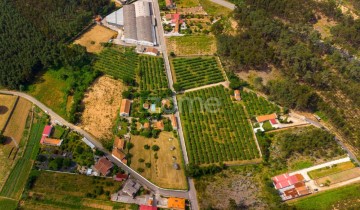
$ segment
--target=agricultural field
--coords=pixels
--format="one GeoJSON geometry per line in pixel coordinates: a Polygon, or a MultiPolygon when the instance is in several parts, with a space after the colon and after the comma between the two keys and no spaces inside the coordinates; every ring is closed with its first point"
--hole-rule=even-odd
{"type": "Polygon", "coordinates": [[[136,52],[135,52],[133,48],[117,47],[113,47],[111,48],[107,48],[102,51],[99,55],[99,57],[94,66],[94,69],[114,77],[116,79],[132,78],[133,79],[135,78],[135,74],[138,67],[138,56],[136,52]]]}
{"type": "Polygon", "coordinates": [[[74,43],[82,45],[82,46],[86,47],[87,51],[93,53],[98,53],[102,51],[104,47],[100,44],[102,43],[106,43],[111,39],[116,37],[117,36],[117,32],[109,29],[103,26],[97,25],[96,25],[92,27],[77,39],[76,39],[74,43]]]}
{"type": "Polygon", "coordinates": [[[351,169],[355,167],[355,165],[351,162],[350,161],[348,162],[337,164],[333,166],[328,168],[329,167],[322,168],[312,171],[308,172],[308,175],[313,179],[318,179],[318,178],[326,176],[332,174],[337,173],[342,171],[351,169]]]}
{"type": "Polygon", "coordinates": [[[45,118],[37,116],[33,123],[31,130],[29,139],[24,152],[21,158],[17,162],[13,168],[0,192],[0,196],[7,197],[15,199],[19,199],[26,183],[29,173],[32,167],[33,160],[35,160],[37,154],[39,149],[39,143],[43,130],[45,126],[45,118]]]}
{"type": "Polygon", "coordinates": [[[112,139],[112,130],[116,116],[121,104],[122,96],[122,91],[125,87],[121,81],[113,79],[107,76],[102,76],[97,79],[88,90],[85,94],[84,101],[83,99],[84,109],[83,114],[81,120],[80,127],[89,132],[95,137],[99,139],[112,139]]]}
{"type": "Polygon", "coordinates": [[[176,3],[176,4],[178,8],[182,8],[195,7],[199,5],[199,1],[197,0],[177,0],[176,3]]]}
{"type": "Polygon", "coordinates": [[[229,15],[232,11],[231,10],[227,8],[212,2],[213,1],[207,0],[199,0],[200,3],[204,9],[209,15],[216,16],[225,16],[229,15]]]}
{"type": "Polygon", "coordinates": [[[248,113],[251,117],[261,115],[276,113],[280,112],[280,108],[276,105],[271,103],[263,97],[259,96],[258,96],[254,93],[253,92],[241,91],[241,97],[245,104],[246,109],[248,113]]]}
{"type": "Polygon", "coordinates": [[[168,84],[165,72],[164,63],[163,58],[150,56],[140,56],[139,59],[139,72],[141,77],[140,84],[140,90],[155,91],[160,90],[168,88],[168,84]]]}
{"type": "Polygon", "coordinates": [[[120,189],[121,182],[117,182],[112,179],[101,178],[75,174],[67,174],[44,171],[34,171],[33,174],[37,177],[36,180],[31,188],[25,191],[25,199],[21,202],[21,206],[25,209],[94,209],[124,209],[130,206],[126,204],[111,202],[109,200],[110,193],[114,193],[120,189]]]}
{"type": "Polygon", "coordinates": [[[319,185],[323,184],[325,185],[327,184],[331,186],[336,184],[342,182],[359,177],[360,177],[360,168],[351,168],[353,169],[346,170],[326,176],[320,178],[315,180],[315,184],[316,183],[319,185]]]}
{"type": "Polygon", "coordinates": [[[133,155],[131,159],[131,163],[130,165],[134,170],[138,170],[140,168],[145,170],[140,174],[155,184],[163,188],[178,189],[187,189],[187,183],[184,171],[183,164],[183,159],[180,145],[178,140],[173,136],[172,132],[162,131],[157,139],[151,138],[147,138],[140,136],[132,136],[131,142],[135,145],[129,152],[133,155]],[[175,162],[179,164],[181,170],[176,170],[172,167],[175,162]],[[154,145],[157,145],[161,148],[156,152],[150,148],[154,145]],[[150,168],[146,167],[145,163],[151,163],[150,168]],[[148,150],[143,147],[148,144],[150,147],[148,150]],[[170,147],[175,147],[175,149],[171,151],[170,147]],[[155,158],[155,154],[157,154],[158,159],[155,158]],[[144,161],[139,161],[139,159],[143,159],[144,161]],[[175,157],[175,160],[172,158],[175,157]],[[172,138],[172,140],[168,139],[172,138]]]}
{"type": "Polygon", "coordinates": [[[186,56],[207,55],[213,55],[215,54],[217,50],[215,37],[206,35],[191,35],[187,36],[176,36],[167,38],[166,41],[168,52],[173,52],[178,56],[186,56]]]}
{"type": "Polygon", "coordinates": [[[183,98],[179,98],[180,110],[182,123],[184,130],[184,135],[190,162],[196,164],[204,164],[224,162],[227,163],[234,163],[243,160],[251,160],[259,157],[259,152],[256,145],[250,123],[246,116],[244,109],[240,104],[231,101],[230,94],[223,86],[217,86],[211,88],[203,89],[186,93],[183,98]]]}
{"type": "Polygon", "coordinates": [[[58,71],[54,70],[48,70],[37,78],[35,83],[28,87],[27,93],[33,96],[40,101],[50,108],[55,112],[63,117],[68,120],[67,113],[70,111],[66,109],[67,99],[67,95],[65,92],[69,85],[67,82],[61,79],[58,71]]]}
{"type": "Polygon", "coordinates": [[[16,200],[4,198],[0,198],[0,209],[9,210],[14,210],[16,209],[18,205],[18,201],[16,200]]]}
{"type": "Polygon", "coordinates": [[[223,73],[218,64],[215,57],[200,57],[196,58],[178,58],[172,59],[173,68],[175,72],[176,77],[176,81],[184,90],[211,84],[221,82],[225,80],[223,73]]]}
{"type": "Polygon", "coordinates": [[[318,210],[339,209],[339,210],[346,209],[359,209],[360,205],[358,201],[360,198],[359,190],[360,192],[360,182],[355,184],[327,191],[317,193],[313,195],[298,199],[290,203],[290,205],[295,207],[300,210],[318,210]]]}
{"type": "Polygon", "coordinates": [[[12,111],[17,100],[17,96],[4,95],[0,95],[0,131],[2,131],[12,111]]]}

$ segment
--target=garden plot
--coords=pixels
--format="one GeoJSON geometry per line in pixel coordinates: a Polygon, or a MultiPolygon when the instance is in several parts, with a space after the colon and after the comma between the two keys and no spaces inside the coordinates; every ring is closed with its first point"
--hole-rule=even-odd
{"type": "Polygon", "coordinates": [[[315,182],[318,185],[324,184],[325,185],[329,184],[330,186],[338,183],[342,182],[359,177],[360,177],[360,168],[355,168],[347,170],[338,173],[332,174],[328,176],[323,177],[315,180],[315,182]]]}
{"type": "Polygon", "coordinates": [[[245,106],[248,112],[251,117],[256,116],[274,113],[280,112],[280,107],[270,102],[263,97],[260,96],[260,97],[255,94],[256,93],[243,91],[241,93],[241,97],[245,104],[245,106]]]}
{"type": "Polygon", "coordinates": [[[181,117],[182,125],[184,129],[184,135],[190,162],[197,164],[204,164],[224,162],[229,163],[242,160],[251,160],[259,157],[259,152],[256,145],[250,123],[247,118],[244,109],[241,104],[232,102],[228,91],[222,86],[217,86],[211,88],[185,93],[184,97],[179,99],[181,117]],[[217,103],[220,106],[213,106],[217,103]]]}
{"type": "Polygon", "coordinates": [[[112,47],[114,48],[106,48],[100,53],[99,58],[94,65],[94,69],[114,77],[114,78],[123,80],[127,78],[134,79],[136,70],[138,66],[138,56],[135,52],[133,48],[118,48],[112,47]]]}
{"type": "Polygon", "coordinates": [[[176,82],[185,90],[210,84],[217,83],[224,81],[224,76],[222,70],[220,69],[215,57],[207,57],[203,58],[199,57],[197,58],[176,58],[172,60],[173,67],[175,71],[176,78],[176,82]]]}
{"type": "Polygon", "coordinates": [[[140,87],[141,90],[154,91],[160,90],[168,88],[168,84],[165,72],[164,63],[163,59],[158,57],[146,56],[140,56],[139,59],[139,72],[141,76],[140,87]]]}
{"type": "Polygon", "coordinates": [[[104,139],[102,138],[111,139],[112,137],[112,128],[114,124],[116,118],[117,112],[120,107],[122,98],[122,91],[124,87],[121,81],[115,80],[106,76],[102,76],[104,77],[99,77],[89,89],[85,96],[83,101],[85,108],[82,117],[80,126],[85,130],[91,133],[95,137],[99,139],[104,139]]]}
{"type": "Polygon", "coordinates": [[[5,95],[0,95],[0,131],[2,131],[13,109],[17,99],[17,96],[5,95]]]}
{"type": "Polygon", "coordinates": [[[107,43],[110,39],[116,37],[118,33],[105,27],[98,25],[96,25],[82,35],[73,43],[78,44],[79,44],[85,47],[86,47],[87,51],[90,52],[96,52],[94,53],[100,52],[103,48],[104,47],[100,44],[103,43],[107,43]]]}
{"type": "Polygon", "coordinates": [[[211,36],[197,35],[190,35],[188,36],[170,37],[166,39],[167,46],[168,48],[168,52],[173,52],[178,56],[204,55],[212,55],[217,52],[215,51],[217,50],[215,37],[211,36]]]}

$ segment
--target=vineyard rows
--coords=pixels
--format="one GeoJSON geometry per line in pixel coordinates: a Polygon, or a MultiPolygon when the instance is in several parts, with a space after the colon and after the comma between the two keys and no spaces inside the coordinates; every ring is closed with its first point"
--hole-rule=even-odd
{"type": "Polygon", "coordinates": [[[185,93],[184,97],[180,98],[180,106],[181,118],[184,130],[184,135],[190,162],[196,164],[202,164],[217,163],[225,161],[248,160],[260,157],[257,149],[252,130],[242,105],[231,101],[230,96],[223,86],[217,86],[211,88],[203,89],[196,91],[185,93]],[[217,108],[211,105],[215,101],[209,101],[207,106],[205,102],[210,98],[216,98],[220,104],[217,108]]]}
{"type": "Polygon", "coordinates": [[[175,72],[176,78],[176,82],[181,85],[185,89],[189,89],[206,85],[220,82],[224,81],[224,77],[221,71],[215,58],[213,57],[207,58],[203,58],[197,57],[199,58],[176,58],[172,60],[173,65],[175,72]]]}
{"type": "Polygon", "coordinates": [[[99,58],[95,64],[93,69],[103,72],[112,76],[115,78],[124,79],[125,77],[134,78],[135,76],[135,71],[138,65],[138,56],[132,48],[123,48],[123,50],[119,49],[111,48],[106,48],[100,53],[99,58]]]}
{"type": "Polygon", "coordinates": [[[241,93],[241,97],[245,104],[247,110],[250,116],[256,116],[274,113],[275,111],[276,113],[280,112],[280,108],[276,105],[271,103],[263,97],[258,97],[255,93],[242,91],[241,93]]]}
{"type": "Polygon", "coordinates": [[[159,57],[144,56],[140,56],[139,59],[139,71],[141,78],[140,85],[140,89],[143,90],[154,91],[164,89],[168,88],[168,84],[165,72],[164,63],[163,59],[159,57]]]}

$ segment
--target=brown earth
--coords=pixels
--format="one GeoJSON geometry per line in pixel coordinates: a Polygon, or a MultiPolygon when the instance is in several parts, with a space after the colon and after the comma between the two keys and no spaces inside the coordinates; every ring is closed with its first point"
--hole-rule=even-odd
{"type": "Polygon", "coordinates": [[[79,44],[85,47],[86,47],[87,51],[90,52],[96,53],[100,52],[103,48],[104,47],[100,45],[102,44],[100,43],[107,42],[112,38],[117,36],[117,32],[114,31],[99,25],[96,25],[90,29],[76,40],[75,40],[74,44],[79,44]]]}
{"type": "Polygon", "coordinates": [[[11,111],[14,107],[17,97],[18,96],[4,95],[0,95],[0,131],[2,130],[6,123],[10,115],[11,111]]]}
{"type": "Polygon", "coordinates": [[[106,76],[102,76],[97,79],[88,90],[84,98],[83,103],[85,106],[80,125],[83,129],[91,133],[95,137],[99,139],[108,139],[112,138],[112,128],[114,124],[116,117],[118,111],[120,107],[122,98],[122,92],[125,87],[123,85],[121,81],[115,80],[111,78],[106,76]]]}

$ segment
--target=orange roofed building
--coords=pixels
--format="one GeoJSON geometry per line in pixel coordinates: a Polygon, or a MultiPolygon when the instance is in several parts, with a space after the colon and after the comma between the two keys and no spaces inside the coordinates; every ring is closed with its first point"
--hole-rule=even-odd
{"type": "Polygon", "coordinates": [[[42,139],[41,144],[45,145],[54,146],[60,146],[62,144],[63,140],[51,138],[44,138],[43,136],[43,141],[42,139]]]}
{"type": "Polygon", "coordinates": [[[177,129],[178,128],[176,116],[174,114],[172,115],[171,116],[171,122],[173,129],[177,129]]]}
{"type": "Polygon", "coordinates": [[[273,114],[258,116],[256,118],[257,122],[260,123],[271,120],[276,119],[277,117],[276,113],[273,113],[273,114]]]}
{"type": "Polygon", "coordinates": [[[240,101],[241,99],[240,91],[239,90],[235,90],[234,93],[235,100],[240,101]]]}
{"type": "Polygon", "coordinates": [[[166,208],[173,209],[185,209],[185,199],[181,198],[170,197],[169,199],[168,197],[168,207],[166,208]]]}
{"type": "Polygon", "coordinates": [[[164,124],[162,120],[158,121],[155,123],[155,125],[156,129],[163,130],[164,130],[164,124]]]}
{"type": "Polygon", "coordinates": [[[111,162],[105,157],[101,157],[103,158],[100,158],[98,162],[94,165],[94,168],[96,171],[104,176],[108,175],[110,173],[110,169],[114,166],[112,162],[111,162]]]}
{"type": "Polygon", "coordinates": [[[123,99],[122,102],[120,109],[120,116],[125,117],[129,117],[130,115],[130,113],[131,101],[127,99],[123,99]]]}

